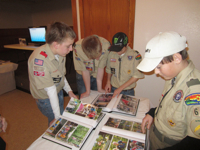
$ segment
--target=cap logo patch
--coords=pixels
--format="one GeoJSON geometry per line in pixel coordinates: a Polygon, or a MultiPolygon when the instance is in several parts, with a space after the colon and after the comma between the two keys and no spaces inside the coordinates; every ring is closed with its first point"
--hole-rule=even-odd
{"type": "Polygon", "coordinates": [[[178,103],[179,102],[182,100],[183,96],[183,91],[182,90],[178,90],[174,95],[173,98],[174,102],[178,103]]]}
{"type": "Polygon", "coordinates": [[[114,38],[114,44],[116,44],[118,40],[118,38],[114,38]]]}
{"type": "Polygon", "coordinates": [[[185,96],[185,101],[186,105],[200,105],[200,93],[195,93],[191,94],[186,97],[185,96]]]}
{"type": "Polygon", "coordinates": [[[124,40],[124,45],[126,45],[128,41],[128,38],[126,36],[124,40]]]}
{"type": "Polygon", "coordinates": [[[151,50],[150,49],[146,49],[145,52],[146,53],[150,53],[151,50]]]}

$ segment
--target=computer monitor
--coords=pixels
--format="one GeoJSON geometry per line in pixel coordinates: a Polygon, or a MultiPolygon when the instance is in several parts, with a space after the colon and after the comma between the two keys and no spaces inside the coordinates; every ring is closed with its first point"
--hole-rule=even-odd
{"type": "Polygon", "coordinates": [[[29,27],[29,30],[31,42],[36,44],[41,45],[45,43],[46,42],[45,37],[46,31],[46,27],[44,26],[40,27],[29,27]]]}

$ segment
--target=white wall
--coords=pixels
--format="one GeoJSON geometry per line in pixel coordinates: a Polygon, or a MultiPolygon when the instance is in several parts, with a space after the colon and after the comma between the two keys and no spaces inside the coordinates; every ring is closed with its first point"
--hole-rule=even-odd
{"type": "MultiPolygon", "coordinates": [[[[200,70],[200,61],[199,59],[200,53],[200,0],[175,0],[171,1],[167,0],[136,0],[136,10],[134,40],[134,48],[140,52],[142,56],[144,56],[145,48],[148,41],[154,36],[160,32],[169,31],[175,31],[183,35],[187,38],[189,50],[188,51],[190,58],[193,62],[195,64],[196,68],[200,70]]],[[[145,75],[144,79],[138,81],[135,91],[136,91],[136,96],[140,96],[149,98],[151,102],[151,107],[154,107],[158,105],[160,96],[163,89],[164,84],[164,80],[154,74],[150,75],[145,75]]]]}

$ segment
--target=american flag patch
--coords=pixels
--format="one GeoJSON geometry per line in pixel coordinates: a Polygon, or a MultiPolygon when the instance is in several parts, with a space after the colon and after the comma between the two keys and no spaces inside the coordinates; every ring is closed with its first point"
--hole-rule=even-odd
{"type": "Polygon", "coordinates": [[[34,75],[37,76],[44,76],[46,74],[44,72],[38,71],[34,71],[34,75]]]}
{"type": "Polygon", "coordinates": [[[43,60],[37,59],[35,59],[34,64],[37,65],[43,66],[43,60]]]}

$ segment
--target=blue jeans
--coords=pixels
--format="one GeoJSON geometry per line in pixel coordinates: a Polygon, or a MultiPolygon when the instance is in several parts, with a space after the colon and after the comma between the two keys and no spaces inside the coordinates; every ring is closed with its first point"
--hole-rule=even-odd
{"type": "MultiPolygon", "coordinates": [[[[86,92],[86,90],[82,75],[81,75],[77,73],[76,74],[77,86],[78,90],[79,98],[81,94],[85,92],[86,92]]],[[[92,76],[90,76],[90,89],[92,90],[96,90],[97,92],[97,85],[96,78],[95,78],[92,76]]]]}
{"type": "MultiPolygon", "coordinates": [[[[135,94],[134,89],[129,89],[131,90],[125,90],[121,91],[120,95],[121,94],[128,95],[135,96],[134,92],[135,94]]],[[[111,90],[112,93],[114,93],[114,91],[118,88],[112,87],[111,90]]]]}
{"type": "MultiPolygon", "coordinates": [[[[38,99],[36,102],[39,109],[42,113],[44,115],[48,118],[48,126],[50,122],[55,118],[54,115],[51,105],[49,98],[45,99],[38,99]]],[[[60,111],[61,116],[64,110],[64,103],[63,90],[61,90],[58,94],[59,103],[60,111]]]]}

